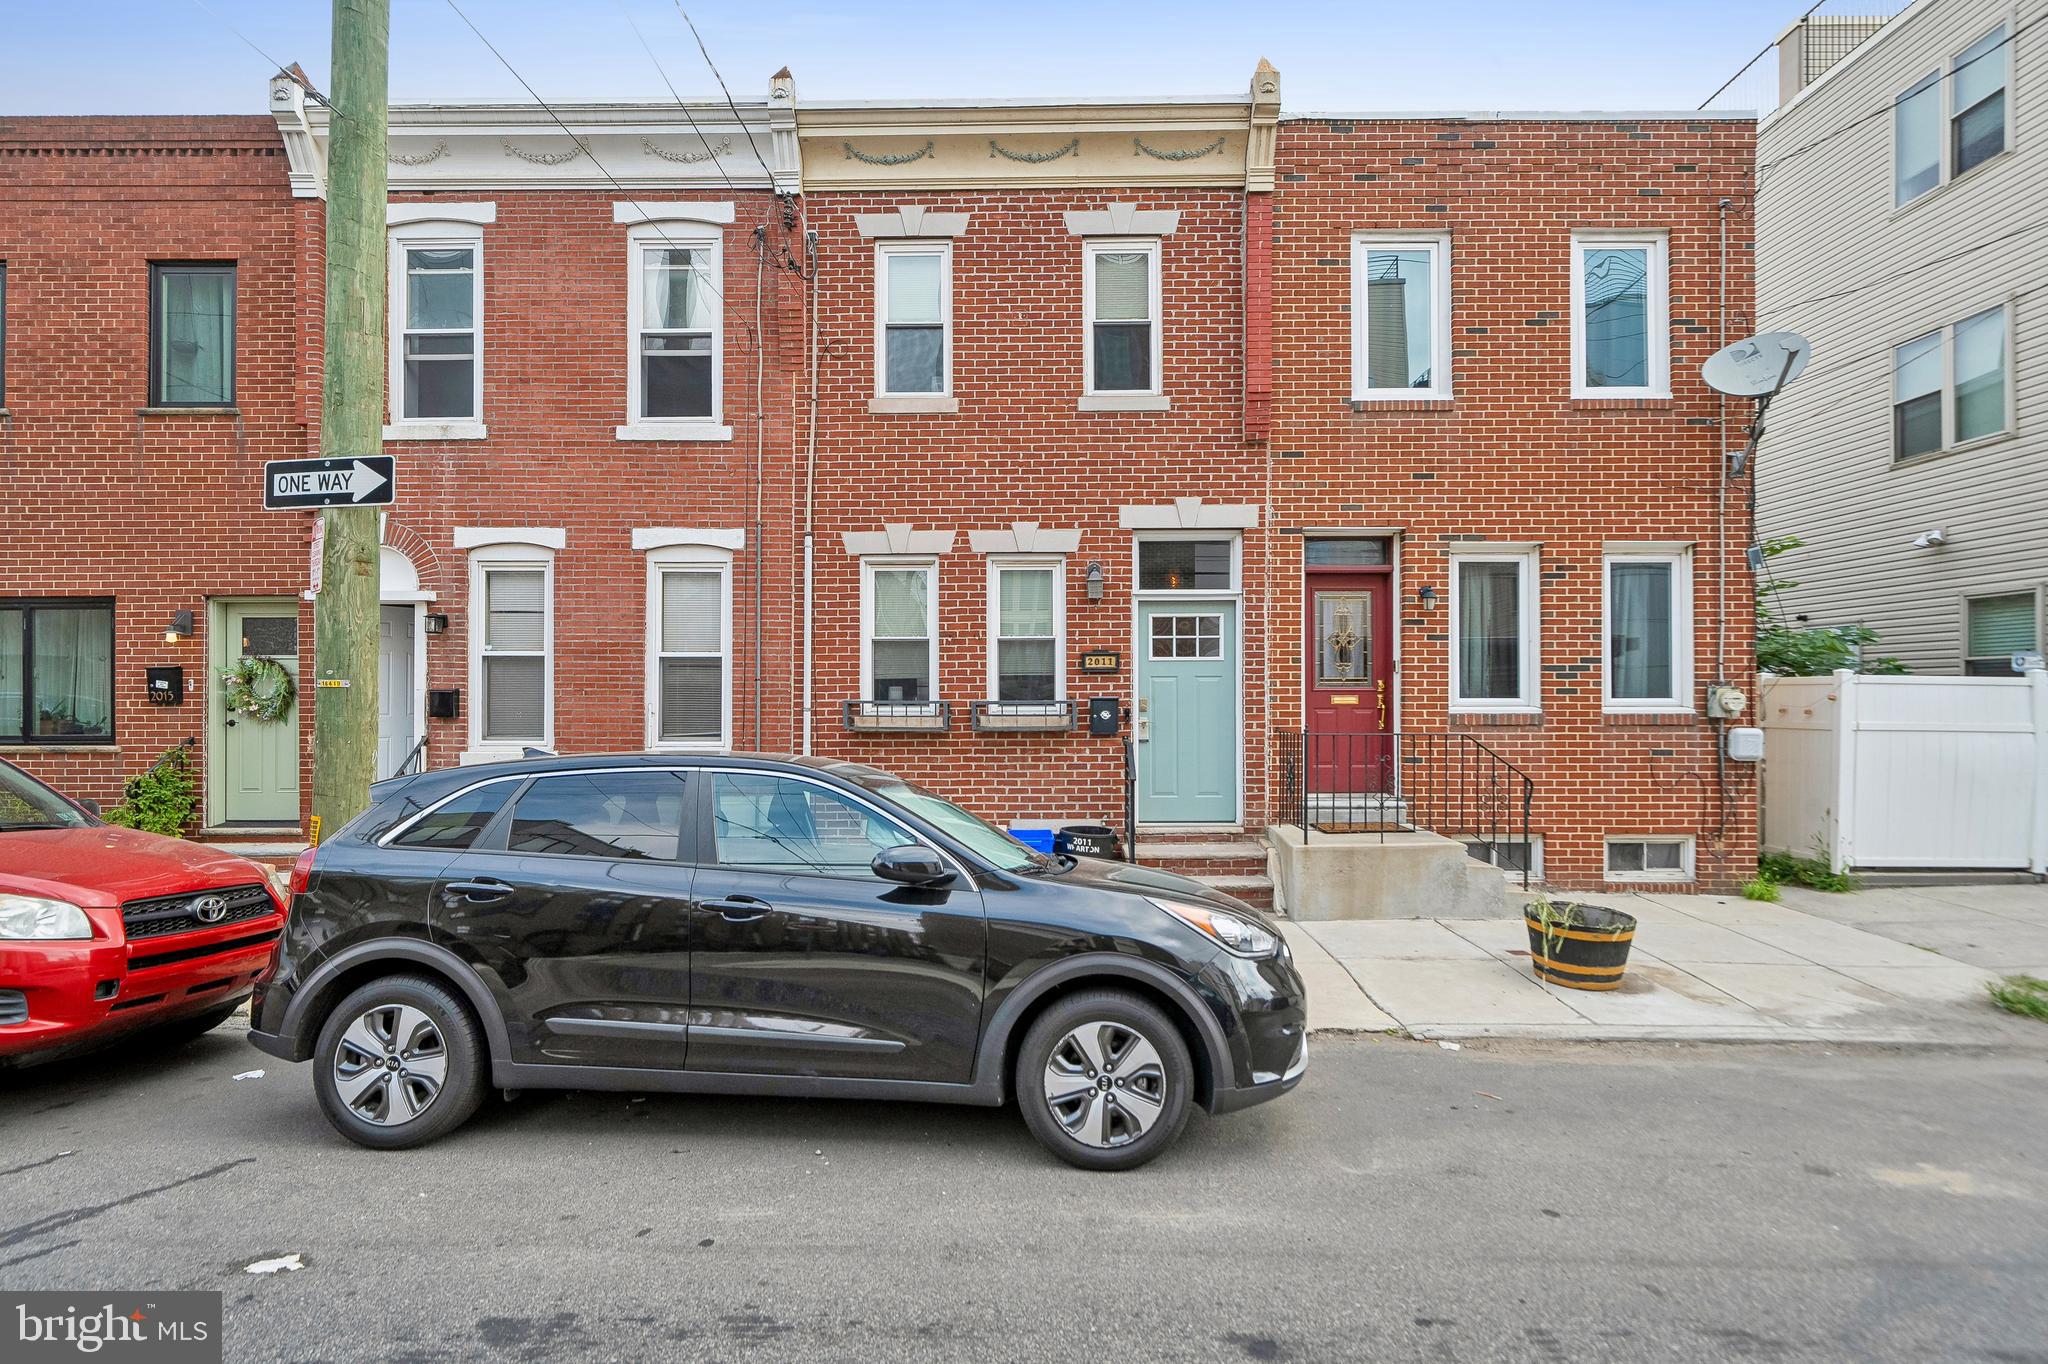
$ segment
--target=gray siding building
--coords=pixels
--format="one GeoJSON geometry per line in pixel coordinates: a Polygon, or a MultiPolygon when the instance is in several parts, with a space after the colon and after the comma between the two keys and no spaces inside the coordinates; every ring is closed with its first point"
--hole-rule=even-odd
{"type": "Polygon", "coordinates": [[[1798,535],[1806,544],[1774,565],[1799,585],[1782,593],[1781,610],[1796,623],[1822,627],[1862,623],[1882,634],[1876,653],[1899,656],[1917,673],[2011,675],[2011,654],[2040,649],[2048,556],[2048,196],[2048,69],[2036,57],[2048,40],[2048,0],[1918,0],[1887,21],[1814,15],[1779,38],[1781,106],[1760,124],[1757,181],[1757,331],[1795,329],[1814,343],[1812,367],[1773,406],[1756,471],[1759,537],[1798,535]]]}

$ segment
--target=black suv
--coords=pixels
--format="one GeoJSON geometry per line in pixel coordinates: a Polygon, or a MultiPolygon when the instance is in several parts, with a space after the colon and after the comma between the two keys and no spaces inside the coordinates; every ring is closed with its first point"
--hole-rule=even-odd
{"type": "Polygon", "coordinates": [[[1089,1169],[1138,1166],[1174,1142],[1194,1103],[1216,1114],[1270,1099],[1295,1086],[1306,1069],[1305,992],[1282,937],[1261,913],[1187,878],[1115,862],[1039,854],[950,802],[878,770],[830,761],[642,754],[529,760],[432,772],[374,786],[372,807],[300,861],[279,958],[254,995],[252,1041],[272,1056],[315,1063],[315,1087],[328,1118],[350,1140],[384,1149],[418,1145],[460,1125],[490,1087],[819,1095],[998,1105],[1014,1095],[1030,1130],[1060,1158],[1089,1169]]]}

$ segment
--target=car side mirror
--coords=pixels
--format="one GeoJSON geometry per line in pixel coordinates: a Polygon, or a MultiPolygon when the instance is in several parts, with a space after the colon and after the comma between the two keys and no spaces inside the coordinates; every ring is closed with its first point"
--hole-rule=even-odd
{"type": "Polygon", "coordinates": [[[918,887],[936,888],[951,883],[956,875],[931,848],[912,844],[886,849],[876,855],[871,864],[874,874],[883,879],[918,887]]]}
{"type": "Polygon", "coordinates": [[[96,818],[101,816],[102,810],[98,801],[90,799],[80,799],[75,803],[88,814],[96,818]]]}

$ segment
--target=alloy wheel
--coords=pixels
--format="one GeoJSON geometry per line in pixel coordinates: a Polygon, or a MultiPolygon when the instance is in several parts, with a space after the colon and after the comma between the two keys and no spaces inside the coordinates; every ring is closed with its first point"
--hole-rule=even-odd
{"type": "Polygon", "coordinates": [[[1071,1137],[1091,1147],[1108,1148],[1126,1146],[1142,1137],[1162,1115],[1166,1100],[1165,1071],[1156,1047],[1140,1033],[1122,1023],[1096,1019],[1070,1030],[1052,1049],[1044,1073],[1044,1096],[1054,1118],[1071,1137]]]}
{"type": "Polygon", "coordinates": [[[341,1034],[333,1061],[333,1080],[342,1103],[357,1117],[380,1126],[394,1126],[418,1119],[439,1095],[446,1080],[448,1059],[445,1039],[433,1018],[412,1005],[388,1004],[371,1007],[356,1018],[341,1034]]]}

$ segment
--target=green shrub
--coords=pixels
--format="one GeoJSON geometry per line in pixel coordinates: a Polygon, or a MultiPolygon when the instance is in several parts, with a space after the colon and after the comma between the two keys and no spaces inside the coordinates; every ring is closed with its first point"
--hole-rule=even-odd
{"type": "Polygon", "coordinates": [[[2025,975],[2014,975],[2001,981],[1988,983],[1987,989],[1994,1003],[2006,1011],[2048,1023],[2048,980],[2025,975]]]}
{"type": "Polygon", "coordinates": [[[1741,892],[1744,898],[1749,900],[1775,903],[1781,899],[1778,883],[1767,876],[1760,875],[1744,884],[1741,892]]]}
{"type": "Polygon", "coordinates": [[[104,815],[108,823],[169,836],[181,836],[193,820],[199,799],[188,751],[181,745],[165,752],[150,768],[125,782],[122,802],[104,815]]]}
{"type": "Polygon", "coordinates": [[[1851,874],[1831,870],[1827,862],[1820,858],[1804,858],[1781,852],[1764,853],[1759,859],[1759,877],[1780,884],[1793,884],[1828,893],[1847,893],[1857,889],[1857,881],[1851,874]]]}

